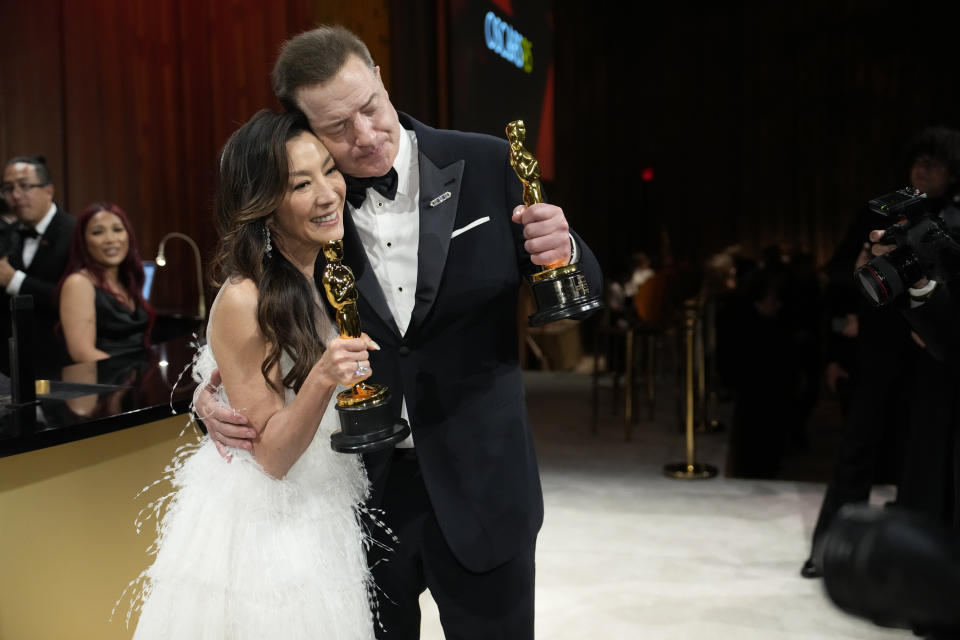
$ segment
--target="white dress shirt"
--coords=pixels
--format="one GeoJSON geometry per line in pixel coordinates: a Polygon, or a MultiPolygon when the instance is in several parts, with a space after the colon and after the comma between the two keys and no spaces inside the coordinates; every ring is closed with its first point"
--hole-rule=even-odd
{"type": "MultiPolygon", "coordinates": [[[[405,335],[414,309],[418,267],[419,217],[419,163],[417,139],[413,131],[403,129],[399,140],[398,153],[393,166],[398,175],[398,189],[394,200],[389,200],[372,188],[368,188],[363,203],[353,214],[353,219],[367,256],[385,296],[387,303],[401,335],[405,335]]],[[[571,234],[571,263],[579,261],[579,251],[571,234]]],[[[413,447],[412,434],[396,447],[413,447]]],[[[402,417],[409,421],[405,397],[402,402],[402,417]]]]}
{"type": "MultiPolygon", "coordinates": [[[[368,259],[380,284],[392,315],[402,336],[406,333],[414,309],[417,281],[419,229],[419,166],[416,136],[412,131],[404,129],[399,140],[398,153],[393,166],[398,175],[398,186],[395,200],[390,200],[371,188],[367,189],[365,201],[353,213],[353,219],[368,259]]],[[[412,435],[396,446],[413,447],[412,435]]],[[[402,404],[402,417],[409,421],[405,397],[402,404]]]]}
{"type": "MultiPolygon", "coordinates": [[[[42,237],[56,213],[57,209],[56,204],[52,204],[47,213],[35,227],[35,229],[39,235],[34,238],[24,238],[22,248],[22,259],[24,268],[29,268],[36,254],[42,237]]],[[[12,296],[18,295],[26,276],[25,272],[20,270],[16,270],[6,288],[6,292],[12,296]]]]}

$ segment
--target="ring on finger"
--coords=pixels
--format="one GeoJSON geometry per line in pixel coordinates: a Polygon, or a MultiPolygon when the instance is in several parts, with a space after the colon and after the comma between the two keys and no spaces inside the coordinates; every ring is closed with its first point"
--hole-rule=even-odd
{"type": "Polygon", "coordinates": [[[370,372],[369,368],[363,365],[363,362],[358,360],[357,363],[357,367],[353,374],[356,376],[364,376],[370,372]]]}

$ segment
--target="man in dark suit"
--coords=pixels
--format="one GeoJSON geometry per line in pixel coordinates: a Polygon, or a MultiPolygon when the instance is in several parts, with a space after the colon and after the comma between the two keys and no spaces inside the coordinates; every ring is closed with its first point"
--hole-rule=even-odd
{"type": "MultiPolygon", "coordinates": [[[[345,217],[345,260],[356,274],[362,327],[382,348],[371,355],[372,379],[391,388],[395,413],[409,419],[413,436],[393,449],[365,456],[373,491],[372,501],[400,541],[380,537],[386,550],[375,545],[370,558],[380,596],[378,634],[391,639],[419,638],[419,595],[428,588],[437,603],[446,638],[533,638],[535,541],[543,519],[543,501],[532,435],[525,405],[516,328],[518,296],[524,273],[555,262],[578,261],[593,291],[601,291],[600,269],[590,249],[570,231],[561,208],[545,203],[522,206],[521,183],[509,164],[507,141],[489,136],[433,129],[394,109],[365,44],[340,27],[321,27],[286,42],[273,72],[275,93],[287,108],[302,110],[346,177],[352,213],[345,217]]],[[[229,411],[209,412],[210,406],[197,404],[216,443],[244,447],[252,431],[237,424],[229,411]]]]}
{"type": "Polygon", "coordinates": [[[33,354],[37,375],[47,376],[57,371],[63,363],[65,356],[62,340],[55,335],[54,329],[59,317],[54,293],[66,265],[75,221],[73,217],[54,204],[54,188],[49,170],[43,156],[20,156],[10,159],[5,165],[0,192],[17,220],[8,254],[0,258],[0,286],[3,290],[0,301],[0,336],[4,340],[0,346],[0,367],[4,373],[9,374],[9,355],[6,343],[11,334],[10,309],[10,296],[29,295],[33,297],[36,354],[33,354]]]}

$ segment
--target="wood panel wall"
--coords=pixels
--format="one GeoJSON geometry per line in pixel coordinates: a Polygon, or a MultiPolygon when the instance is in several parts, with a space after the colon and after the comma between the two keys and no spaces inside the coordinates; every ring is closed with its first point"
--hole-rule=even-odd
{"type": "MultiPolygon", "coordinates": [[[[196,240],[206,263],[217,241],[210,217],[217,153],[231,132],[261,108],[277,108],[268,76],[283,40],[320,22],[342,23],[365,39],[388,80],[390,71],[389,10],[385,0],[340,3],[305,0],[266,1],[258,0],[39,0],[0,3],[0,24],[6,25],[0,44],[0,157],[37,153],[47,156],[54,177],[57,201],[76,214],[94,200],[114,200],[133,217],[143,258],[153,258],[163,235],[176,230],[196,240]]],[[[167,244],[168,268],[159,271],[154,289],[158,306],[186,312],[195,310],[197,297],[192,253],[187,243],[174,239],[167,244]]]]}

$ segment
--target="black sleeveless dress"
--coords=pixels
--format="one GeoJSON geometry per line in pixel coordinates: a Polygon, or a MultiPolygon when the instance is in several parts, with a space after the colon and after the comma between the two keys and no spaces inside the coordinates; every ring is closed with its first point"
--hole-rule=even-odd
{"type": "Polygon", "coordinates": [[[96,347],[112,356],[141,349],[144,344],[144,335],[148,322],[148,315],[146,309],[139,305],[133,311],[127,308],[109,292],[99,288],[95,288],[96,328],[96,347]]]}

